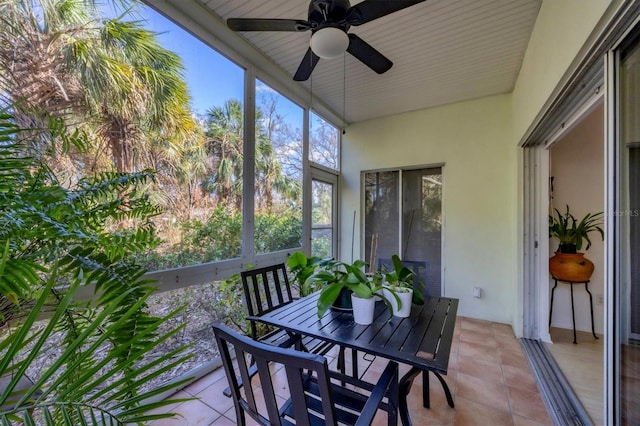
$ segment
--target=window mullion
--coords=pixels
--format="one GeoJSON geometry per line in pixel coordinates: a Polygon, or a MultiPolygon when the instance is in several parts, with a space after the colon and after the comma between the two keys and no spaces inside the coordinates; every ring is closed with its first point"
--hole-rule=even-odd
{"type": "Polygon", "coordinates": [[[243,168],[243,218],[242,241],[242,257],[246,263],[255,263],[255,256],[256,251],[255,246],[254,232],[255,222],[254,218],[255,212],[255,180],[256,110],[256,83],[255,72],[251,66],[245,72],[244,86],[245,86],[244,94],[243,157],[244,155],[243,168]]]}

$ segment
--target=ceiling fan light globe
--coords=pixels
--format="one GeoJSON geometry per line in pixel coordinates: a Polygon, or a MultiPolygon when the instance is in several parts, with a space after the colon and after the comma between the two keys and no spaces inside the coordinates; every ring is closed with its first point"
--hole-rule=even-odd
{"type": "Polygon", "coordinates": [[[349,46],[349,39],[347,34],[341,29],[333,27],[326,27],[315,32],[311,37],[310,46],[313,52],[319,57],[323,59],[333,59],[343,54],[349,46]]]}

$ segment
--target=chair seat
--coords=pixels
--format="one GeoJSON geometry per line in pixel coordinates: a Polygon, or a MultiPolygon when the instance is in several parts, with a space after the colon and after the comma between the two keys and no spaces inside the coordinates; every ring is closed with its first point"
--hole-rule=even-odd
{"type": "MultiPolygon", "coordinates": [[[[359,417],[359,413],[366,402],[368,397],[355,391],[333,384],[332,389],[337,419],[339,424],[355,425],[359,417]]],[[[305,394],[307,406],[311,414],[309,418],[311,425],[325,426],[327,422],[321,413],[323,412],[319,387],[316,378],[306,379],[305,386],[305,394]]],[[[287,421],[287,417],[294,418],[293,407],[290,399],[282,406],[283,423],[288,425],[292,424],[287,421]]]]}

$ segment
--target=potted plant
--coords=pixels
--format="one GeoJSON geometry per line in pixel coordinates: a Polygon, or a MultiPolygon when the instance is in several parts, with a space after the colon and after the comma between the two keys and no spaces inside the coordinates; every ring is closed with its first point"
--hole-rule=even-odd
{"type": "Polygon", "coordinates": [[[308,281],[320,282],[323,286],[318,300],[318,317],[323,317],[327,310],[338,300],[346,294],[349,298],[353,307],[354,319],[358,324],[370,324],[373,319],[373,312],[375,305],[374,296],[383,290],[381,279],[369,279],[363,270],[367,263],[361,260],[357,260],[351,264],[334,261],[318,268],[308,281]]]}
{"type": "Polygon", "coordinates": [[[603,212],[595,213],[588,213],[579,221],[574,217],[567,204],[565,213],[561,213],[558,209],[554,209],[555,215],[549,215],[549,238],[556,237],[559,241],[559,247],[555,254],[549,261],[549,269],[551,274],[555,279],[573,282],[584,282],[589,280],[594,270],[594,265],[590,260],[584,257],[584,253],[578,251],[582,249],[584,241],[586,241],[585,251],[589,249],[591,245],[589,234],[593,232],[598,232],[604,241],[604,232],[602,228],[602,222],[603,212]]]}
{"type": "Polygon", "coordinates": [[[318,267],[327,265],[332,263],[333,259],[322,259],[316,256],[308,257],[304,252],[298,251],[290,255],[287,259],[287,265],[290,271],[293,275],[294,280],[297,284],[300,292],[300,296],[305,296],[310,294],[315,291],[319,290],[321,288],[316,288],[318,282],[308,280],[318,267]]]}
{"type": "Polygon", "coordinates": [[[424,296],[422,292],[422,284],[414,282],[414,272],[405,266],[397,255],[392,256],[393,269],[390,271],[385,271],[384,275],[386,282],[385,288],[389,293],[384,294],[386,298],[391,300],[393,315],[400,317],[408,317],[410,314],[412,303],[419,304],[424,304],[424,296]]]}

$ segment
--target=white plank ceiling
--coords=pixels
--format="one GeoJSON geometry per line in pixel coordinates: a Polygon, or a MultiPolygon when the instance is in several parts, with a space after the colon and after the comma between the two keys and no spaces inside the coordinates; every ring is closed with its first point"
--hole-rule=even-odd
{"type": "MultiPolygon", "coordinates": [[[[321,60],[315,69],[310,80],[302,83],[339,115],[344,114],[346,122],[356,122],[496,94],[512,92],[542,0],[427,0],[427,1],[363,25],[350,29],[390,59],[395,64],[387,73],[379,75],[348,54],[334,60],[321,60]]],[[[231,18],[282,18],[307,20],[309,0],[197,0],[224,20],[231,18]]],[[[289,74],[293,76],[308,47],[311,32],[296,33],[280,32],[245,32],[240,35],[289,74]]]]}

